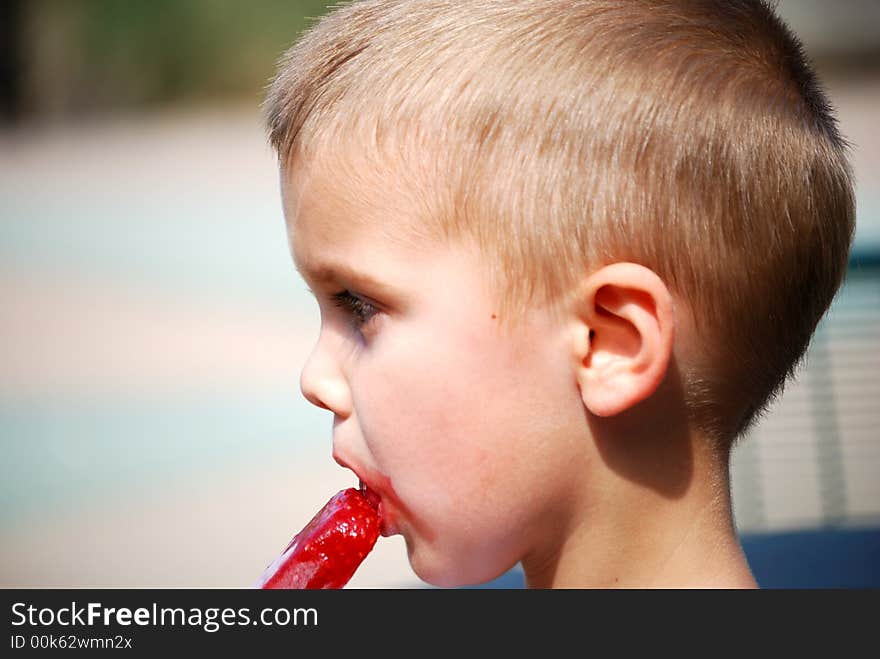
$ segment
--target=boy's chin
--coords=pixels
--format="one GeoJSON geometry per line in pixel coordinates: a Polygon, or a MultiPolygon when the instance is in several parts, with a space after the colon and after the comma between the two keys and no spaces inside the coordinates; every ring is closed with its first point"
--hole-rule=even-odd
{"type": "Polygon", "coordinates": [[[409,541],[407,541],[410,565],[417,576],[426,583],[437,588],[457,588],[482,584],[490,581],[505,573],[506,569],[488,565],[467,565],[461,560],[456,561],[454,557],[445,555],[440,555],[430,552],[410,549],[409,541]]]}

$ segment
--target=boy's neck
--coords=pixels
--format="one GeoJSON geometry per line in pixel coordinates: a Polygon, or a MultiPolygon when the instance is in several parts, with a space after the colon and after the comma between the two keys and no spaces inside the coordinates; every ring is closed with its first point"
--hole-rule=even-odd
{"type": "Polygon", "coordinates": [[[646,438],[626,438],[626,446],[599,446],[602,468],[586,477],[584,502],[593,501],[600,495],[603,505],[582,505],[582,514],[572,515],[562,546],[540,548],[522,561],[528,586],[536,588],[593,588],[610,587],[633,588],[757,588],[736,533],[732,517],[727,463],[712,452],[703,438],[654,437],[650,438],[644,452],[634,451],[634,442],[641,444],[646,438]],[[669,450],[670,443],[679,442],[680,450],[669,450]]]}

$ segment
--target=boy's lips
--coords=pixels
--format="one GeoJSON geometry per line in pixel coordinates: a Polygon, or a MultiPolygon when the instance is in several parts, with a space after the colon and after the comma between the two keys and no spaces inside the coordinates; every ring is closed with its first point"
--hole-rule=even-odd
{"type": "Polygon", "coordinates": [[[374,509],[378,510],[381,499],[378,494],[374,491],[361,479],[359,482],[359,488],[362,494],[367,501],[374,509]]]}
{"type": "Polygon", "coordinates": [[[359,478],[359,489],[371,506],[377,510],[380,520],[380,532],[382,536],[387,537],[393,535],[398,532],[392,521],[394,515],[385,503],[385,499],[390,498],[393,503],[396,499],[391,493],[385,492],[379,483],[391,483],[388,479],[377,474],[375,476],[366,469],[354,466],[334,450],[333,458],[339,465],[353,472],[359,478]]]}
{"type": "Polygon", "coordinates": [[[396,528],[391,524],[390,520],[393,516],[388,514],[388,509],[379,493],[367,484],[364,480],[360,479],[359,484],[360,490],[364,497],[371,506],[376,509],[380,520],[380,534],[384,537],[388,537],[397,533],[396,528]]]}

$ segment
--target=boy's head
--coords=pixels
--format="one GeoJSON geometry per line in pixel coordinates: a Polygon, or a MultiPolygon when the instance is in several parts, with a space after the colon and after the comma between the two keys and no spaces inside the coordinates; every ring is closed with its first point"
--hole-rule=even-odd
{"type": "MultiPolygon", "coordinates": [[[[567,437],[584,412],[610,418],[648,399],[663,381],[678,393],[687,427],[723,453],[775,393],[799,360],[843,277],[854,223],[854,206],[844,142],[796,40],[758,0],[448,2],[444,0],[369,0],[340,8],[317,24],[285,55],[265,101],[271,140],[281,159],[286,212],[297,262],[316,284],[315,262],[333,259],[387,283],[372,287],[355,277],[327,279],[326,299],[358,318],[358,345],[339,324],[329,325],[303,384],[307,397],[341,416],[358,414],[362,434],[371,410],[394,415],[403,428],[408,398],[432,385],[436,407],[411,411],[424,421],[425,435],[487,430],[454,414],[499,419],[507,408],[511,441],[526,455],[547,436],[567,437]],[[416,308],[434,330],[406,336],[392,324],[416,308]],[[572,341],[580,363],[561,362],[560,336],[572,341]],[[367,373],[379,349],[387,351],[379,372],[367,373]],[[371,317],[387,293],[387,320],[371,317]],[[579,410],[560,416],[559,406],[583,401],[579,410]],[[509,398],[496,404],[493,393],[507,386],[509,398]],[[389,370],[391,349],[405,371],[389,370]],[[453,378],[467,378],[466,397],[453,378]],[[559,319],[572,331],[554,334],[559,319]],[[429,313],[425,294],[437,300],[429,313]]],[[[475,436],[471,453],[484,459],[456,468],[456,446],[432,448],[449,479],[469,472],[492,493],[494,449],[475,436]]],[[[575,452],[560,452],[567,464],[506,464],[528,484],[581,468],[575,452]]],[[[537,518],[505,517],[509,525],[538,525],[537,518]]],[[[338,449],[340,462],[357,461],[338,449]]]]}

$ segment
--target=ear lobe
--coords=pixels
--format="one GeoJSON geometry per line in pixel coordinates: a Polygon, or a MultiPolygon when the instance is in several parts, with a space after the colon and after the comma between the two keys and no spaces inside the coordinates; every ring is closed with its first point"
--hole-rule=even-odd
{"type": "Polygon", "coordinates": [[[579,315],[576,335],[577,379],[585,406],[595,415],[603,417],[612,416],[632,407],[653,394],[665,376],[672,353],[675,323],[671,295],[662,280],[650,269],[634,263],[614,263],[593,273],[584,283],[580,298],[579,315]]]}

